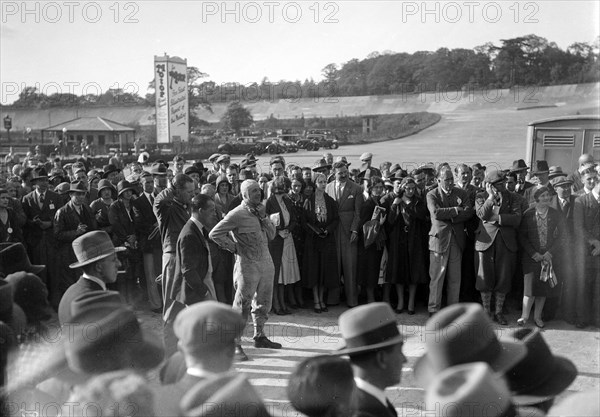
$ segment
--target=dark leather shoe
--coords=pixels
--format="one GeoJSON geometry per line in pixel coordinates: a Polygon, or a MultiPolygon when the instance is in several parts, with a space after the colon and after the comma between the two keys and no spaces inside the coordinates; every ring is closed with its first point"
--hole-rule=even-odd
{"type": "Polygon", "coordinates": [[[397,314],[403,314],[405,310],[403,309],[396,309],[395,312],[397,314]]]}
{"type": "Polygon", "coordinates": [[[248,361],[248,357],[243,350],[241,346],[242,345],[237,345],[235,349],[235,360],[239,362],[246,361],[248,361]]]}
{"type": "Polygon", "coordinates": [[[279,343],[273,342],[269,340],[266,336],[263,336],[258,338],[254,339],[254,346],[257,348],[279,349],[283,346],[279,343]]]}
{"type": "Polygon", "coordinates": [[[508,323],[508,322],[502,313],[496,313],[494,316],[494,321],[501,325],[507,325],[508,323]]]}

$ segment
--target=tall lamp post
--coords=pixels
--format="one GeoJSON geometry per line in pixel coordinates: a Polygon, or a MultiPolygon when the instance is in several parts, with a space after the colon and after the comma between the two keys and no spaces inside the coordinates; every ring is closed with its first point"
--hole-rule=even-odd
{"type": "Polygon", "coordinates": [[[4,119],[4,126],[7,131],[7,138],[9,144],[10,142],[10,131],[12,128],[12,120],[10,116],[8,114],[4,119]]]}
{"type": "MultiPolygon", "coordinates": [[[[68,156],[68,141],[66,140],[67,136],[67,129],[65,126],[62,130],[62,147],[64,147],[65,152],[65,156],[68,156]]],[[[61,150],[61,157],[62,155],[62,148],[61,150]]]]}

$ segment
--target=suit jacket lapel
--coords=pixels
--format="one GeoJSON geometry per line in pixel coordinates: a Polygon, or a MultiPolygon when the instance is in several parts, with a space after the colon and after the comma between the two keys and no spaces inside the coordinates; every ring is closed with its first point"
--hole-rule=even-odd
{"type": "Polygon", "coordinates": [[[344,187],[341,198],[340,197],[339,202],[340,204],[347,199],[350,194],[351,190],[351,186],[348,181],[347,181],[344,186],[344,187]]]}

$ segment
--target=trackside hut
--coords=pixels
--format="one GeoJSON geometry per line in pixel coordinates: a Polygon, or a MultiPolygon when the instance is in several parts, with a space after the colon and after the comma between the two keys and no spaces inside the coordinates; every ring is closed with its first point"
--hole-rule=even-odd
{"type": "Polygon", "coordinates": [[[128,126],[100,117],[81,117],[42,129],[41,130],[42,138],[47,137],[52,137],[54,143],[58,143],[60,139],[72,149],[74,145],[79,145],[84,138],[88,144],[93,146],[96,154],[104,154],[108,153],[109,147],[119,148],[122,152],[127,152],[128,148],[134,143],[136,130],[128,126]]]}

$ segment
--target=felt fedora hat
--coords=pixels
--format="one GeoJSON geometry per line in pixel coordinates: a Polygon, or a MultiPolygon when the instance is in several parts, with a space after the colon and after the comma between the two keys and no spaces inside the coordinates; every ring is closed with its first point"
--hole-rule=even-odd
{"type": "Polygon", "coordinates": [[[0,271],[6,275],[22,271],[37,274],[41,272],[45,269],[45,265],[32,265],[25,248],[22,243],[0,243],[0,271]]]}
{"type": "Polygon", "coordinates": [[[53,315],[53,311],[48,301],[48,291],[46,286],[42,280],[37,276],[31,273],[20,271],[8,275],[5,279],[13,288],[13,301],[21,307],[25,314],[29,323],[36,323],[50,319],[53,315]]]}
{"type": "Polygon", "coordinates": [[[126,180],[120,180],[117,186],[117,193],[119,197],[120,195],[126,191],[131,191],[136,194],[138,193],[138,189],[136,185],[126,180]]]}
{"type": "Polygon", "coordinates": [[[563,172],[562,167],[558,166],[553,166],[549,167],[549,178],[550,180],[558,177],[567,177],[567,174],[563,172]]]}
{"type": "Polygon", "coordinates": [[[217,374],[198,383],[182,397],[180,404],[183,416],[188,417],[220,416],[243,417],[267,417],[271,415],[267,410],[261,398],[245,376],[236,372],[217,374]]]}
{"type": "Polygon", "coordinates": [[[319,158],[321,159],[316,160],[314,164],[313,163],[312,171],[315,172],[320,172],[324,170],[328,170],[331,169],[332,165],[327,163],[325,159],[323,158],[319,158]]]}
{"type": "Polygon", "coordinates": [[[151,165],[150,169],[150,173],[155,176],[166,176],[168,167],[166,164],[159,162],[155,162],[151,165]]]}
{"type": "Polygon", "coordinates": [[[378,302],[356,307],[346,311],[339,316],[339,326],[341,334],[345,342],[345,346],[341,349],[335,352],[336,355],[350,355],[368,352],[390,346],[403,343],[404,339],[403,335],[399,332],[396,321],[395,315],[388,303],[378,302]]]}
{"type": "Polygon", "coordinates": [[[104,166],[103,167],[103,171],[102,178],[107,178],[110,173],[117,172],[121,172],[121,171],[118,167],[113,164],[108,164],[104,166]]]}
{"type": "Polygon", "coordinates": [[[493,371],[486,362],[474,362],[450,367],[439,373],[427,387],[425,397],[425,403],[427,411],[436,411],[436,415],[442,415],[446,417],[471,417],[476,416],[499,417],[519,417],[524,416],[531,417],[544,416],[543,412],[535,409],[519,410],[512,401],[510,392],[504,379],[493,371]]]}
{"type": "Polygon", "coordinates": [[[62,182],[56,186],[54,191],[60,195],[65,195],[69,193],[70,187],[70,183],[66,182],[62,182]]]}
{"type": "Polygon", "coordinates": [[[106,315],[106,308],[100,302],[81,309],[79,314],[73,317],[74,327],[73,337],[69,340],[65,340],[65,352],[69,368],[76,373],[85,374],[96,374],[121,369],[125,367],[139,371],[146,371],[159,365],[165,356],[161,341],[152,334],[143,331],[133,311],[124,306],[116,309],[106,315]],[[94,323],[94,337],[90,336],[87,330],[89,323],[94,323]]]}
{"type": "Polygon", "coordinates": [[[540,174],[549,173],[550,171],[548,164],[546,160],[536,160],[534,165],[531,170],[531,174],[534,175],[540,174]]]}
{"type": "Polygon", "coordinates": [[[73,192],[80,193],[87,193],[88,191],[87,185],[86,182],[82,181],[74,181],[70,183],[69,193],[73,192]]]}
{"type": "Polygon", "coordinates": [[[521,159],[513,161],[512,168],[511,166],[510,172],[518,172],[526,170],[530,168],[528,167],[523,159],[521,159]]]}
{"type": "Polygon", "coordinates": [[[492,185],[505,180],[505,177],[502,171],[498,170],[492,170],[488,172],[487,172],[485,177],[485,181],[490,184],[492,184],[492,185]]]}
{"type": "Polygon", "coordinates": [[[68,266],[71,268],[77,268],[92,263],[109,256],[114,253],[118,252],[125,251],[126,247],[114,247],[114,246],[108,234],[104,231],[91,231],[80,236],[73,241],[72,245],[77,261],[68,266]]]}
{"type": "Polygon", "coordinates": [[[42,167],[37,167],[32,170],[32,173],[31,182],[33,182],[37,180],[46,180],[48,179],[48,175],[46,169],[42,167]]]}
{"type": "Polygon", "coordinates": [[[436,374],[451,366],[472,362],[482,361],[488,363],[495,372],[505,372],[521,360],[526,355],[526,348],[524,344],[509,337],[497,338],[492,323],[484,311],[481,305],[474,303],[459,303],[447,307],[441,310],[429,319],[425,326],[425,337],[426,353],[417,360],[414,367],[415,378],[420,386],[426,387],[436,374]]]}
{"type": "Polygon", "coordinates": [[[572,361],[564,357],[554,355],[538,329],[523,328],[515,331],[510,335],[516,340],[522,341],[527,348],[527,353],[524,358],[505,373],[514,401],[517,405],[531,405],[540,403],[550,399],[562,393],[574,380],[578,374],[577,369],[572,361]]]}
{"type": "Polygon", "coordinates": [[[334,163],[338,163],[339,162],[344,163],[347,167],[351,165],[352,164],[348,162],[346,156],[337,156],[334,162],[334,163]]]}

